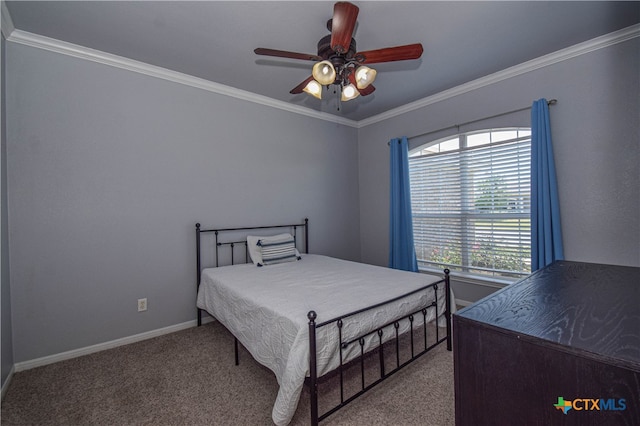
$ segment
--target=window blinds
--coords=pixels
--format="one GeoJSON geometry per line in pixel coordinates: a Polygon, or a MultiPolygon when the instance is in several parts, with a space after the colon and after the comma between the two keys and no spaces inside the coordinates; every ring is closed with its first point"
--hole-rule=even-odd
{"type": "Polygon", "coordinates": [[[413,157],[409,158],[414,238],[419,264],[441,268],[446,267],[476,274],[516,277],[527,274],[530,270],[530,137],[527,136],[465,149],[465,135],[461,135],[461,148],[457,150],[413,157]]]}

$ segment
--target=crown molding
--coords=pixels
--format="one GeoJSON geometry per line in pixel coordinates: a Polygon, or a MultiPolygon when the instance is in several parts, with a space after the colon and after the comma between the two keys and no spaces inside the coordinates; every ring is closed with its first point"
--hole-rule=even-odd
{"type": "Polygon", "coordinates": [[[53,52],[118,68],[177,83],[219,94],[295,113],[352,127],[357,127],[357,122],[334,115],[309,109],[243,90],[153,65],[97,50],[51,38],[20,30],[16,28],[6,40],[12,42],[53,52]]]}
{"type": "Polygon", "coordinates": [[[516,76],[558,63],[600,49],[635,38],[640,36],[640,23],[635,25],[598,37],[526,62],[480,78],[430,96],[387,111],[372,117],[358,121],[358,127],[360,128],[448,99],[464,93],[482,88],[516,76]]]}
{"type": "Polygon", "coordinates": [[[0,23],[1,27],[0,29],[5,38],[7,40],[15,28],[9,12],[4,0],[0,1],[0,12],[1,16],[0,23]]]}
{"type": "Polygon", "coordinates": [[[316,111],[236,88],[130,59],[13,28],[13,23],[3,0],[2,3],[2,32],[8,41],[106,65],[185,85],[278,109],[356,128],[361,128],[480,88],[600,49],[635,38],[640,36],[640,23],[581,43],[523,63],[404,105],[374,116],[358,121],[348,119],[331,114],[316,111]]]}

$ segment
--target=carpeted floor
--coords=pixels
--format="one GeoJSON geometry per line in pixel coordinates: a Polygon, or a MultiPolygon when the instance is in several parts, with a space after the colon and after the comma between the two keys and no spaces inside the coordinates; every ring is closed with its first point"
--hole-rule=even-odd
{"type": "MultiPolygon", "coordinates": [[[[89,355],[21,372],[15,374],[2,402],[1,425],[272,425],[271,411],[278,387],[274,374],[253,360],[243,347],[240,352],[240,366],[234,366],[233,337],[217,321],[198,328],[193,328],[89,355]]],[[[442,344],[321,423],[325,425],[454,425],[453,356],[442,344]]],[[[291,425],[309,425],[309,402],[306,386],[291,425]]]]}

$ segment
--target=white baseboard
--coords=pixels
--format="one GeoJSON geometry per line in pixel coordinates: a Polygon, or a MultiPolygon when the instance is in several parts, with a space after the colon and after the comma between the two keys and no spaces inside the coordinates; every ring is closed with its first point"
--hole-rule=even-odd
{"type": "Polygon", "coordinates": [[[474,302],[463,300],[456,298],[455,301],[456,304],[464,307],[468,306],[474,303],[474,302]]]}
{"type": "Polygon", "coordinates": [[[15,371],[15,366],[13,366],[9,372],[9,373],[1,388],[0,400],[3,400],[5,396],[7,390],[12,379],[13,375],[15,371]]]}
{"type": "MultiPolygon", "coordinates": [[[[18,372],[62,361],[121,346],[168,334],[197,326],[197,321],[193,320],[178,324],[114,340],[94,345],[44,357],[16,363],[12,371],[18,372]]],[[[214,318],[209,316],[203,316],[202,323],[205,324],[214,321],[214,318]]],[[[2,389],[2,395],[4,396],[6,384],[2,389]]]]}

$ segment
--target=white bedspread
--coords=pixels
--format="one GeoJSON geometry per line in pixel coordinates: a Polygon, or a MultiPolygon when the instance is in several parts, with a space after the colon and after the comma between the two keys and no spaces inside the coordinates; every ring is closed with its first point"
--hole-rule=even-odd
{"type": "MultiPolygon", "coordinates": [[[[287,425],[295,412],[304,381],[309,372],[308,312],[313,309],[317,314],[317,323],[396,297],[441,279],[430,275],[406,272],[316,255],[304,255],[300,261],[260,267],[249,264],[218,267],[203,270],[196,306],[209,312],[232,332],[257,361],[269,368],[275,373],[279,386],[279,392],[273,408],[272,419],[278,425],[287,425]]],[[[384,306],[374,312],[366,312],[346,321],[342,331],[344,339],[396,319],[403,313],[409,313],[433,298],[432,292],[421,292],[402,299],[392,306],[384,306]]],[[[336,327],[323,327],[318,332],[318,376],[336,368],[339,362],[336,327]]],[[[445,311],[444,286],[439,291],[438,313],[445,311]]],[[[426,319],[431,322],[435,313],[426,319]]],[[[360,351],[356,344],[353,353],[360,351]]]]}

